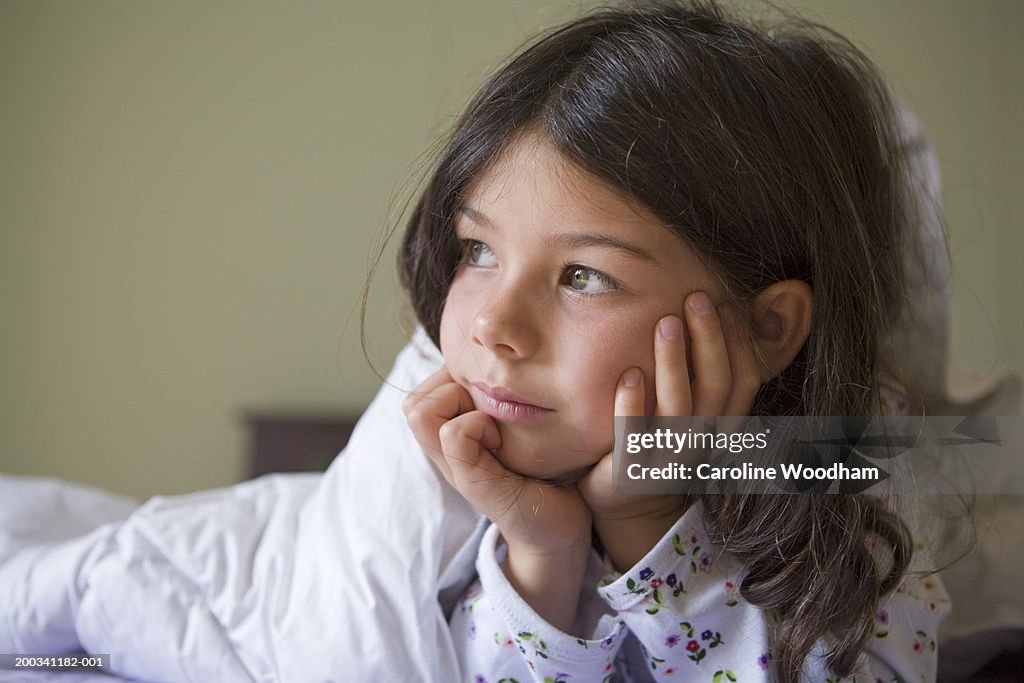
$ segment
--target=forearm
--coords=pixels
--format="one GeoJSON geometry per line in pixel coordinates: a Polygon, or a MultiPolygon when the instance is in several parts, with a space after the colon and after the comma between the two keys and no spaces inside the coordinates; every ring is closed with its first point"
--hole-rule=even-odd
{"type": "MultiPolygon", "coordinates": [[[[622,621],[607,613],[594,590],[577,590],[578,610],[574,626],[580,633],[570,634],[547,621],[515,591],[504,568],[509,546],[498,538],[498,528],[492,525],[482,539],[477,560],[478,582],[470,588],[456,607],[451,618],[452,635],[464,680],[517,680],[521,682],[555,680],[602,681],[612,672],[614,660],[628,631],[622,621]]],[[[596,587],[606,570],[593,553],[589,552],[587,565],[581,585],[596,587]]],[[[560,568],[545,575],[557,581],[560,568]]],[[[565,565],[571,553],[563,554],[560,567],[565,565]]]]}
{"type": "Polygon", "coordinates": [[[503,570],[511,585],[519,595],[537,614],[554,627],[566,633],[570,633],[577,611],[580,593],[590,550],[589,533],[584,537],[556,551],[538,550],[523,544],[508,541],[508,554],[503,566],[503,570]]]}

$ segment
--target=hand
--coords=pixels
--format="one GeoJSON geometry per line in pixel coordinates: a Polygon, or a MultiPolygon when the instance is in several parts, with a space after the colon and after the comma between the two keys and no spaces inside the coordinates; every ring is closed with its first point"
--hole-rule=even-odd
{"type": "Polygon", "coordinates": [[[491,417],[476,409],[468,392],[454,381],[445,367],[422,383],[403,403],[403,411],[415,437],[442,475],[466,500],[498,526],[510,550],[504,571],[517,591],[544,619],[566,632],[572,624],[591,542],[591,514],[576,489],[528,478],[510,471],[495,458],[492,451],[502,445],[497,423],[491,417]]]}
{"type": "MultiPolygon", "coordinates": [[[[693,370],[691,377],[681,319],[674,316],[662,317],[655,332],[655,416],[741,416],[747,414],[760,387],[760,375],[756,356],[731,308],[723,304],[717,314],[705,292],[693,292],[684,303],[684,314],[692,348],[693,370]]],[[[689,504],[683,495],[620,494],[613,491],[613,453],[608,453],[579,483],[580,492],[592,512],[594,526],[615,566],[623,572],[641,559],[672,526],[689,504]]],[[[615,416],[640,416],[645,414],[645,380],[639,368],[630,368],[624,372],[616,391],[615,416]]]]}

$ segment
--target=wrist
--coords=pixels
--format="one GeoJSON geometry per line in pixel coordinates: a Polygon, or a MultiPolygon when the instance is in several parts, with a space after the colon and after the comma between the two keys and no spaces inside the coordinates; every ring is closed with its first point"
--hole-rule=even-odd
{"type": "Polygon", "coordinates": [[[687,496],[679,495],[665,496],[636,496],[629,505],[606,509],[591,509],[592,524],[600,535],[603,529],[628,530],[642,531],[646,529],[659,530],[664,534],[689,507],[692,501],[687,496]]]}
{"type": "Polygon", "coordinates": [[[594,529],[600,539],[608,558],[618,571],[624,572],[634,566],[653,549],[684,513],[687,506],[682,504],[677,506],[643,514],[630,514],[594,515],[594,529]]]}
{"type": "Polygon", "coordinates": [[[587,514],[585,524],[571,530],[565,529],[546,533],[538,535],[524,533],[516,534],[509,534],[502,527],[501,536],[510,553],[514,552],[525,558],[531,558],[538,563],[551,559],[564,561],[566,557],[578,555],[585,557],[591,546],[593,517],[587,514]]]}

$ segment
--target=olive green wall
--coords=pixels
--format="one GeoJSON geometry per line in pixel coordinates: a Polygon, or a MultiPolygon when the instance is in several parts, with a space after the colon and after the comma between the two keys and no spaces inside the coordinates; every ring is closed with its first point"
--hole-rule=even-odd
{"type": "MultiPolygon", "coordinates": [[[[251,410],[334,412],[362,410],[380,385],[360,351],[357,300],[383,228],[396,223],[419,157],[449,124],[482,76],[536,29],[576,14],[580,2],[437,0],[430,2],[180,2],[0,0],[0,471],[66,477],[143,497],[229,484],[242,478],[246,442],[241,416],[251,410]]],[[[1024,371],[1022,192],[1024,99],[1024,48],[1010,33],[1024,23],[1024,6],[1014,1],[822,2],[798,2],[796,7],[848,34],[882,66],[899,94],[917,111],[940,151],[955,270],[955,351],[959,360],[981,366],[1008,365],[1024,371]]],[[[384,372],[403,341],[401,300],[393,283],[393,250],[387,250],[370,304],[371,356],[384,372]]]]}

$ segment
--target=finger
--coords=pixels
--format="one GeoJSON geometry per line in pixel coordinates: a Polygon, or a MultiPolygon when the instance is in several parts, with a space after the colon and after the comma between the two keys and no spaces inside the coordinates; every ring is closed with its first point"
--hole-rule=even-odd
{"type": "Polygon", "coordinates": [[[734,307],[727,305],[722,305],[721,316],[732,372],[732,386],[723,414],[729,416],[745,416],[749,414],[761,385],[760,367],[754,345],[741,322],[734,307]]]}
{"type": "Polygon", "coordinates": [[[439,434],[442,427],[454,417],[474,409],[471,397],[463,388],[452,381],[435,388],[421,400],[406,416],[409,427],[427,455],[433,460],[445,477],[450,481],[451,470],[445,458],[439,434]]]}
{"type": "Polygon", "coordinates": [[[444,453],[444,459],[450,471],[449,483],[474,507],[493,521],[509,508],[509,500],[514,500],[516,486],[523,479],[503,468],[489,450],[500,444],[497,426],[491,418],[477,410],[459,416],[445,423],[440,430],[440,438],[444,453]]]}
{"type": "Polygon", "coordinates": [[[612,452],[603,457],[580,481],[578,485],[579,490],[588,504],[596,512],[603,512],[603,505],[615,504],[621,496],[614,494],[614,453],[612,452]]]}
{"type": "Polygon", "coordinates": [[[633,367],[626,370],[620,379],[616,392],[614,406],[614,413],[616,417],[643,417],[645,413],[645,398],[643,373],[637,368],[633,367]]]}
{"type": "Polygon", "coordinates": [[[454,382],[446,366],[442,366],[408,394],[404,400],[402,406],[404,414],[408,416],[411,410],[436,388],[446,383],[454,382]]]}
{"type": "Polygon", "coordinates": [[[694,368],[693,397],[693,415],[704,416],[720,416],[726,405],[732,384],[732,375],[728,352],[720,320],[709,297],[703,292],[698,291],[689,295],[685,303],[687,326],[690,333],[694,368]]]}
{"type": "Polygon", "coordinates": [[[407,413],[407,420],[413,430],[418,436],[425,432],[431,432],[435,435],[442,424],[461,414],[471,411],[475,409],[472,399],[466,390],[454,382],[449,382],[436,387],[420,399],[418,403],[407,413]]]}
{"type": "Polygon", "coordinates": [[[678,316],[671,315],[663,318],[658,323],[655,335],[655,366],[656,416],[688,416],[692,414],[692,400],[682,320],[678,316]]]}
{"type": "Polygon", "coordinates": [[[453,483],[475,506],[486,497],[486,491],[481,490],[481,485],[486,488],[497,486],[508,487],[508,477],[517,477],[502,466],[491,453],[491,449],[497,448],[501,442],[497,426],[493,419],[478,411],[473,411],[446,422],[440,430],[440,439],[445,458],[453,475],[453,483]]]}
{"type": "MultiPolygon", "coordinates": [[[[644,376],[640,368],[632,367],[625,371],[619,381],[616,391],[614,405],[614,413],[617,418],[639,417],[646,424],[644,376]]],[[[610,480],[613,451],[607,455],[593,468],[584,477],[580,484],[580,490],[594,494],[595,501],[608,496],[604,493],[612,489],[604,488],[605,476],[610,480]]],[[[616,425],[617,438],[622,438],[619,430],[623,425],[616,425]]],[[[629,423],[634,421],[626,420],[625,430],[631,428],[629,423]]]]}

